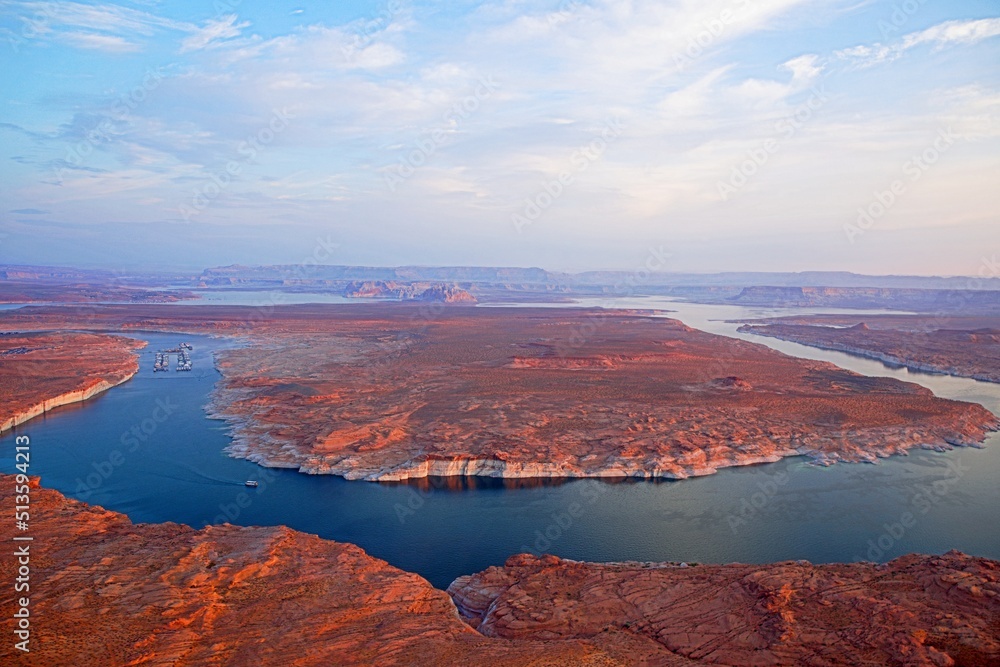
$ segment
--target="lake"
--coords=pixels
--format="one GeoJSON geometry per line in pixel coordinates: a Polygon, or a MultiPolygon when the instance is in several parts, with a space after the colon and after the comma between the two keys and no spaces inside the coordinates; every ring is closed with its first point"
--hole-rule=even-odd
{"type": "MultiPolygon", "coordinates": [[[[142,334],[150,344],[142,351],[141,370],[132,380],[80,405],[63,407],[20,426],[15,433],[31,436],[31,472],[42,477],[43,485],[145,522],[173,521],[197,526],[224,521],[246,525],[283,525],[331,539],[358,544],[370,553],[445,588],[457,575],[473,573],[523,551],[545,552],[579,560],[610,561],[767,562],[799,558],[819,562],[890,559],[908,552],[940,553],[951,548],[1000,559],[1000,436],[993,434],[986,449],[960,449],[946,453],[921,451],[871,464],[840,464],[822,469],[797,456],[772,464],[724,470],[715,475],[679,481],[553,481],[440,478],[401,484],[380,484],[264,468],[222,454],[229,440],[224,423],[206,418],[203,408],[218,377],[211,354],[231,343],[204,335],[142,334]],[[192,373],[152,373],[153,353],[185,340],[194,345],[192,373]],[[243,487],[247,478],[261,481],[257,490],[243,487]]],[[[1000,413],[1000,385],[888,368],[878,362],[781,341],[734,333],[737,326],[720,320],[813,312],[688,304],[657,298],[618,299],[613,305],[677,310],[670,315],[702,330],[749,339],[797,356],[827,360],[860,373],[891,376],[922,384],[942,396],[978,402],[1000,413]]],[[[13,472],[13,432],[0,439],[0,470],[13,472]]]]}

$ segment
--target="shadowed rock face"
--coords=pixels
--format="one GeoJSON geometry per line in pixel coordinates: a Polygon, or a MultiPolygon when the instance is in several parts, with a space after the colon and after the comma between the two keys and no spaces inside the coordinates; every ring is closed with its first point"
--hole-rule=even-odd
{"type": "Polygon", "coordinates": [[[0,433],[56,407],[85,400],[131,378],[138,370],[137,356],[134,351],[144,346],[143,342],[117,336],[71,333],[0,335],[0,402],[4,413],[0,418],[0,433]]]}
{"type": "MultiPolygon", "coordinates": [[[[951,552],[942,556],[906,556],[886,564],[814,565],[802,562],[761,565],[690,566],[661,563],[581,563],[552,557],[514,556],[504,565],[456,580],[445,594],[421,578],[365,554],[360,548],[283,528],[251,528],[223,525],[197,530],[178,524],[133,524],[125,517],[39,487],[33,477],[31,484],[31,653],[21,654],[10,640],[0,643],[0,663],[52,667],[95,665],[295,665],[301,667],[343,665],[623,666],[628,665],[851,665],[868,664],[989,666],[1000,663],[1000,563],[951,552]]],[[[14,505],[15,477],[0,474],[0,508],[14,505]]],[[[9,582],[15,578],[16,558],[0,558],[0,578],[9,582]]],[[[14,619],[6,613],[0,622],[4,637],[13,637],[14,619]]]]}
{"type": "Polygon", "coordinates": [[[923,316],[865,316],[865,321],[856,323],[857,317],[838,316],[770,320],[761,325],[749,324],[739,328],[744,332],[773,337],[825,349],[836,350],[922,371],[934,372],[1000,383],[1000,317],[938,318],[923,316]]]}
{"type": "Polygon", "coordinates": [[[660,563],[586,563],[520,554],[509,559],[506,565],[458,579],[448,588],[466,619],[487,636],[514,639],[566,639],[598,636],[609,627],[638,634],[660,645],[665,656],[682,655],[700,664],[731,665],[956,665],[972,667],[1000,664],[1000,562],[970,557],[954,551],[942,556],[905,556],[881,566],[866,563],[813,565],[803,561],[758,565],[700,565],[687,567],[660,563]]]}

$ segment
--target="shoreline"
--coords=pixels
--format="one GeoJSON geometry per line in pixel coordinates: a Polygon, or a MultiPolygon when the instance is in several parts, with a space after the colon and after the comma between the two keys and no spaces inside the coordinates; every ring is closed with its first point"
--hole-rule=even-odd
{"type": "Polygon", "coordinates": [[[140,357],[138,351],[148,346],[146,341],[113,334],[69,332],[8,332],[2,342],[9,346],[18,344],[10,341],[20,338],[22,346],[4,351],[4,356],[11,354],[10,366],[3,375],[3,391],[10,394],[5,400],[5,415],[0,415],[0,435],[7,432],[57,408],[84,402],[132,379],[140,370],[140,357]],[[103,356],[96,361],[81,368],[78,358],[82,355],[93,354],[95,349],[103,356]],[[18,389],[25,389],[27,395],[18,396],[18,389]],[[36,387],[33,383],[40,378],[42,384],[36,387]],[[40,352],[44,353],[42,359],[34,358],[40,352]],[[20,361],[20,357],[29,357],[28,361],[20,361]]]}
{"type": "Polygon", "coordinates": [[[0,435],[56,408],[83,402],[103,393],[132,379],[138,372],[138,368],[117,382],[110,382],[104,379],[98,380],[90,387],[63,393],[21,411],[17,411],[0,425],[0,435]]]}
{"type": "MultiPolygon", "coordinates": [[[[115,663],[276,664],[292,656],[303,666],[338,664],[469,664],[477,659],[501,667],[541,662],[554,665],[745,664],[757,662],[790,667],[830,650],[830,665],[853,665],[861,662],[943,664],[959,656],[965,664],[991,664],[1000,652],[990,621],[1000,607],[1000,562],[952,550],[940,555],[906,554],[886,562],[820,563],[793,559],[759,564],[621,560],[597,562],[515,552],[502,563],[457,576],[446,588],[437,588],[421,576],[395,566],[360,547],[281,526],[209,525],[199,529],[171,523],[134,523],[124,514],[67,497],[31,477],[25,486],[38,515],[32,522],[33,537],[46,545],[45,557],[31,560],[31,583],[47,593],[31,599],[31,620],[46,639],[32,651],[46,664],[115,663]],[[93,624],[94,609],[98,609],[102,623],[93,624]]],[[[0,501],[14,500],[14,475],[0,474],[0,501]]],[[[0,560],[0,574],[15,577],[16,559],[0,560]]],[[[0,648],[0,658],[11,658],[16,651],[10,642],[0,648]]],[[[16,628],[17,616],[0,621],[7,632],[16,628]]]]}
{"type": "Polygon", "coordinates": [[[841,343],[831,343],[815,341],[808,339],[785,336],[774,333],[765,332],[752,325],[744,325],[739,331],[758,336],[795,343],[818,349],[839,352],[862,358],[881,362],[892,368],[904,368],[914,371],[928,374],[968,379],[996,384],[1000,383],[1000,378],[983,373],[974,373],[964,372],[956,368],[909,360],[887,353],[855,347],[841,343]]]}

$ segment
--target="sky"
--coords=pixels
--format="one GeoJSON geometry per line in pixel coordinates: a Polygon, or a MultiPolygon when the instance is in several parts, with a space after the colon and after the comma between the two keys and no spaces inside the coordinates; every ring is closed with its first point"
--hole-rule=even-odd
{"type": "Polygon", "coordinates": [[[671,272],[845,270],[871,274],[998,275],[1000,200],[1000,9],[994,0],[668,0],[660,2],[601,0],[287,3],[252,0],[133,2],[0,2],[0,263],[193,269],[216,265],[289,263],[541,266],[550,270],[628,269],[651,264],[671,272]]]}

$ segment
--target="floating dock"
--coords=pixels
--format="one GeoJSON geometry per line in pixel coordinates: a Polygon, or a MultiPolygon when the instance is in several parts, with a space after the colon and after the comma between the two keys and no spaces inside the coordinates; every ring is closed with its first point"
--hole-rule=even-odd
{"type": "Polygon", "coordinates": [[[180,343],[177,347],[160,350],[156,352],[153,372],[169,372],[170,356],[176,353],[177,359],[175,370],[179,372],[192,371],[192,364],[190,353],[194,347],[188,343],[180,343]]]}

